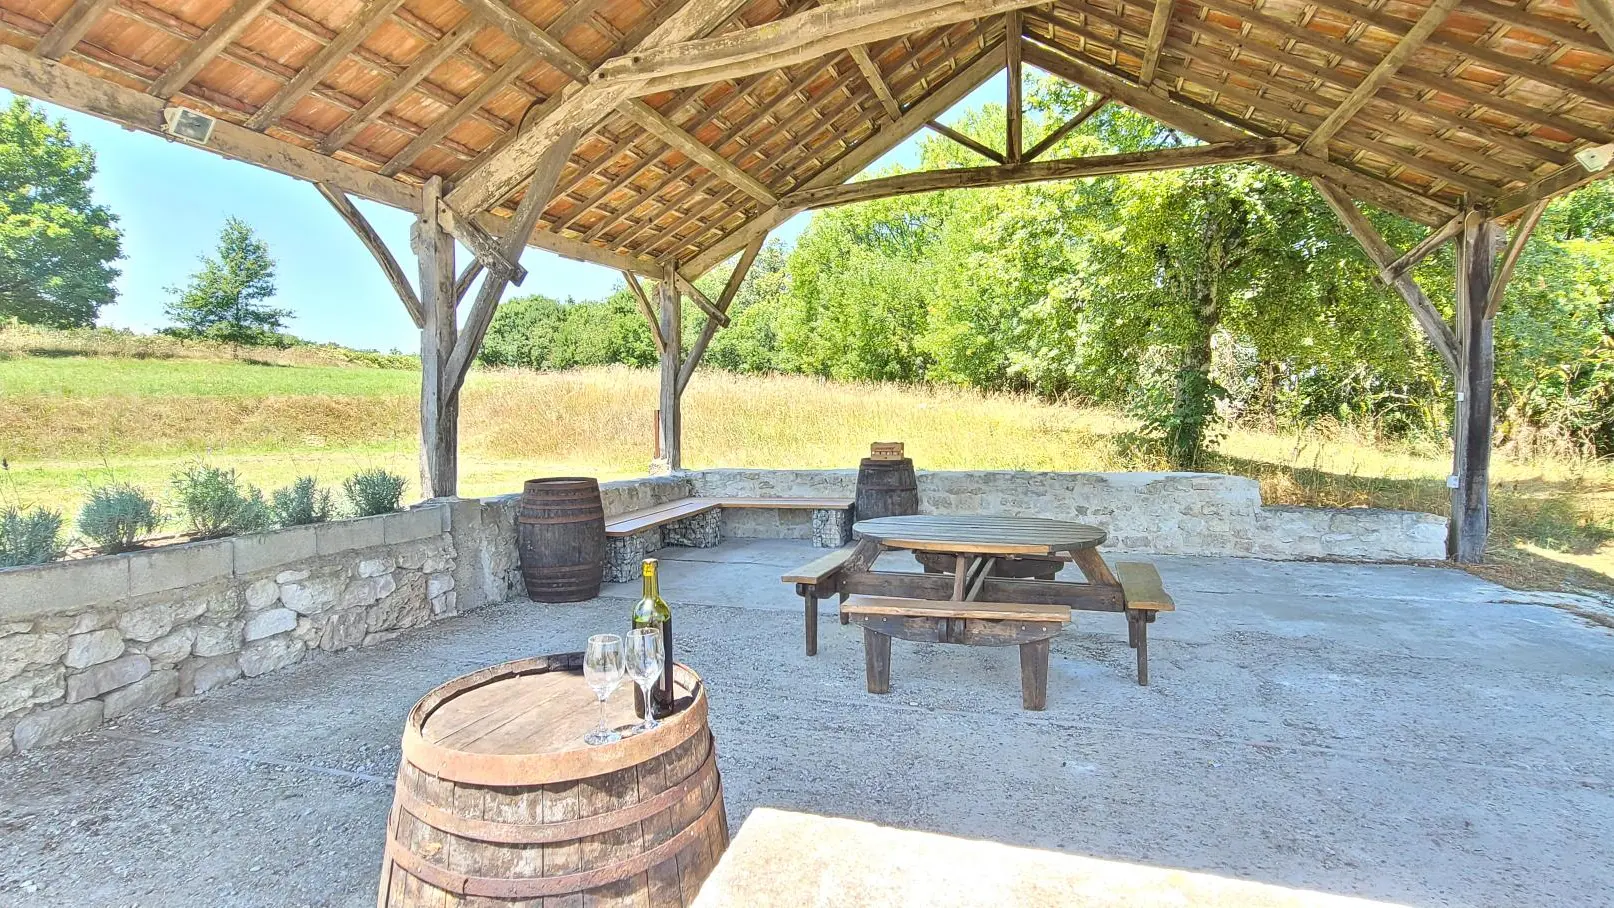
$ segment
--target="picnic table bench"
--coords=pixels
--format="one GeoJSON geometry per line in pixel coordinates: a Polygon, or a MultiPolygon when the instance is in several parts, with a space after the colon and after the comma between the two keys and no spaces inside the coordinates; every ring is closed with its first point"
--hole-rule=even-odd
{"type": "Polygon", "coordinates": [[[639,563],[664,546],[711,547],[718,544],[722,534],[721,511],[725,509],[768,509],[812,512],[812,538],[815,545],[826,548],[844,545],[850,537],[850,514],[854,499],[839,498],[687,497],[611,517],[606,520],[605,581],[624,582],[639,576],[639,563]]]}
{"type": "Polygon", "coordinates": [[[841,624],[856,623],[864,628],[867,683],[871,693],[889,692],[890,638],[975,645],[1020,645],[1023,705],[1030,710],[1045,706],[1049,640],[1069,623],[1071,609],[1124,613],[1128,623],[1128,643],[1136,652],[1138,684],[1148,685],[1147,627],[1159,612],[1176,609],[1152,563],[1118,562],[1113,572],[1095,549],[1107,537],[1101,528],[1059,521],[995,517],[895,517],[861,522],[852,527],[859,541],[784,574],[782,580],[793,584],[803,599],[806,654],[816,655],[818,601],[839,595],[841,624]],[[916,553],[928,573],[877,571],[872,568],[881,551],[902,548],[916,553]],[[1074,563],[1087,580],[1083,584],[1050,579],[1066,562],[1074,563]]]}

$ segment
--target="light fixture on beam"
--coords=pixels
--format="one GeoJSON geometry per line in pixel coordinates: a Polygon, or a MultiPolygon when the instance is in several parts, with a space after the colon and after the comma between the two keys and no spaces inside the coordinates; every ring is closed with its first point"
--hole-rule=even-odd
{"type": "Polygon", "coordinates": [[[164,125],[163,131],[172,137],[198,145],[207,145],[217,121],[215,118],[196,111],[181,107],[166,107],[163,112],[164,125]]]}
{"type": "Polygon", "coordinates": [[[1574,155],[1576,160],[1586,171],[1594,173],[1599,172],[1608,167],[1614,160],[1614,142],[1597,146],[1589,146],[1578,151],[1574,155]]]}

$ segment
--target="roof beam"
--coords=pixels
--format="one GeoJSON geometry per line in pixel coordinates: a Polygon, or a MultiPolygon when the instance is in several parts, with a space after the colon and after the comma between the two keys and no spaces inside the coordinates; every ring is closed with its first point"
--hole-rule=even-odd
{"type": "Polygon", "coordinates": [[[1532,234],[1544,213],[1549,202],[1540,201],[1533,204],[1518,221],[1513,238],[1510,242],[1495,273],[1485,313],[1485,319],[1492,319],[1497,315],[1504,298],[1506,290],[1518,261],[1532,234]]]}
{"type": "Polygon", "coordinates": [[[1023,159],[1027,161],[1034,160],[1052,147],[1092,117],[1110,101],[1108,97],[1099,95],[1096,99],[1063,124],[1043,138],[1024,154],[1023,159]]]}
{"type": "Polygon", "coordinates": [[[480,85],[465,96],[447,112],[427,127],[402,150],[381,167],[380,172],[389,176],[398,173],[411,164],[473,113],[527,70],[538,63],[539,57],[529,51],[519,51],[486,78],[480,85]]]}
{"type": "Polygon", "coordinates": [[[666,345],[660,329],[659,318],[645,291],[634,273],[630,271],[622,271],[623,276],[635,299],[642,313],[648,322],[658,354],[664,350],[666,345]]]}
{"type": "Polygon", "coordinates": [[[1456,215],[1442,227],[1429,233],[1424,239],[1381,271],[1380,277],[1386,284],[1390,284],[1459,233],[1463,229],[1464,215],[1456,215]]]}
{"type": "MultiPolygon", "coordinates": [[[[634,83],[612,85],[591,84],[583,87],[570,87],[556,94],[557,103],[534,124],[478,169],[462,178],[448,197],[460,210],[476,210],[495,204],[516,188],[548,148],[562,135],[574,128],[591,129],[622,102],[634,95],[634,83]]],[[[745,0],[689,0],[644,39],[644,46],[652,47],[686,40],[716,27],[744,5],[745,0]]]]}
{"type": "Polygon", "coordinates": [[[635,93],[641,95],[741,77],[756,72],[783,68],[852,47],[1036,5],[1035,0],[836,0],[818,8],[718,37],[676,43],[604,61],[592,78],[600,85],[635,84],[635,93]]]}
{"type": "Polygon", "coordinates": [[[74,47],[94,24],[113,4],[115,0],[75,0],[37,44],[34,51],[41,57],[53,60],[59,59],[74,47]]]}
{"type": "Polygon", "coordinates": [[[1144,86],[1150,85],[1153,81],[1160,56],[1167,38],[1169,26],[1175,6],[1175,0],[1155,0],[1150,26],[1142,59],[1139,81],[1144,86]]]}
{"type": "Polygon", "coordinates": [[[1012,10],[1005,14],[1005,47],[1007,75],[1005,153],[1008,163],[1020,163],[1023,151],[1022,44],[1021,40],[1022,18],[1019,10],[1012,10]]]}
{"type": "MultiPolygon", "coordinates": [[[[727,325],[729,320],[726,314],[768,237],[765,233],[755,237],[746,248],[731,274],[715,306],[717,313],[723,316],[721,323],[709,313],[701,332],[692,346],[688,355],[680,367],[677,380],[677,393],[682,396],[718,327],[727,325]]],[[[691,282],[685,285],[694,292],[697,301],[704,298],[691,282]]]]}
{"type": "Polygon", "coordinates": [[[1298,146],[1284,139],[1247,139],[1231,142],[1093,156],[1052,161],[918,172],[793,193],[783,198],[781,203],[788,208],[811,209],[939,190],[996,186],[1177,169],[1260,160],[1294,153],[1298,146]]]}
{"type": "Polygon", "coordinates": [[[389,17],[403,4],[404,0],[367,0],[342,31],[310,59],[288,83],[246,121],[247,128],[262,131],[271,125],[317,84],[346,57],[382,22],[389,17]]]}
{"type": "MultiPolygon", "coordinates": [[[[83,72],[61,63],[33,56],[12,46],[0,46],[0,87],[105,119],[125,127],[165,138],[163,113],[167,102],[150,95],[83,72]]],[[[364,169],[264,135],[223,120],[218,120],[207,145],[199,147],[225,157],[240,160],[311,182],[328,183],[349,193],[400,209],[414,211],[420,202],[418,190],[364,169]]]]}
{"type": "Polygon", "coordinates": [[[855,45],[847,49],[852,58],[889,117],[893,121],[900,118],[902,114],[900,105],[866,47],[855,45]]]}
{"type": "Polygon", "coordinates": [[[1321,157],[1327,157],[1329,140],[1371,100],[1390,80],[1397,72],[1429,39],[1462,0],[1436,0],[1412,27],[1345,98],[1302,145],[1302,152],[1321,157]]]}
{"type": "MultiPolygon", "coordinates": [[[[811,189],[840,184],[864,169],[924,126],[930,120],[949,109],[1002,69],[1002,58],[989,48],[972,63],[946,80],[913,105],[897,120],[889,123],[806,183],[802,188],[811,189]]],[[[742,228],[698,254],[680,268],[680,273],[692,281],[738,252],[760,235],[764,235],[796,213],[781,206],[776,206],[756,216],[742,228]]]]}
{"type": "Polygon", "coordinates": [[[943,136],[988,159],[1000,164],[1008,163],[1005,155],[992,148],[977,141],[965,134],[935,120],[927,121],[925,126],[943,136]]]}
{"type": "Polygon", "coordinates": [[[329,154],[346,145],[373,120],[394,105],[448,58],[465,46],[483,27],[484,23],[473,14],[418,56],[408,67],[393,78],[340,126],[325,137],[318,146],[322,152],[329,154]]]}
{"type": "MultiPolygon", "coordinates": [[[[1046,71],[1097,93],[1103,94],[1167,126],[1206,141],[1232,141],[1251,137],[1248,129],[1228,124],[1209,113],[1175,97],[1160,97],[1124,76],[1033,43],[1025,48],[1026,60],[1046,71]]],[[[1308,156],[1292,155],[1270,160],[1270,165],[1307,177],[1319,176],[1330,180],[1378,206],[1427,225],[1443,225],[1455,212],[1455,208],[1372,176],[1358,173],[1340,165],[1308,156]]]]}
{"type": "Polygon", "coordinates": [[[165,99],[171,98],[187,86],[201,70],[237,38],[261,14],[276,0],[237,0],[226,13],[213,23],[202,36],[189,44],[181,55],[148,89],[148,94],[165,99]]]}
{"type": "Polygon", "coordinates": [[[1576,162],[1562,167],[1557,171],[1517,190],[1505,194],[1496,199],[1493,207],[1494,217],[1501,218],[1542,201],[1548,201],[1593,182],[1614,174],[1614,163],[1598,171],[1588,172],[1576,162]]]}
{"type": "Polygon", "coordinates": [[[634,99],[624,102],[620,109],[636,123],[665,143],[755,198],[771,206],[778,199],[767,187],[688,133],[641,100],[634,99]]]}
{"type": "MultiPolygon", "coordinates": [[[[1396,257],[1394,251],[1344,191],[1323,179],[1313,177],[1312,184],[1357,241],[1370,261],[1383,275],[1396,257]]],[[[1402,296],[1427,338],[1454,375],[1458,372],[1457,343],[1451,328],[1410,275],[1402,274],[1387,283],[1402,296]]]]}

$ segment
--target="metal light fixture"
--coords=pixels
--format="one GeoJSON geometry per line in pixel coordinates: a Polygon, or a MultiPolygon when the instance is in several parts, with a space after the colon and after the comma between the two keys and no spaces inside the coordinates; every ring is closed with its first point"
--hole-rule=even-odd
{"type": "Polygon", "coordinates": [[[168,107],[163,110],[164,125],[163,131],[174,138],[200,145],[207,145],[217,121],[212,117],[196,111],[180,107],[168,107]]]}
{"type": "Polygon", "coordinates": [[[1609,166],[1614,160],[1614,142],[1597,146],[1589,146],[1576,152],[1574,156],[1577,161],[1586,171],[1594,173],[1601,171],[1609,166]]]}

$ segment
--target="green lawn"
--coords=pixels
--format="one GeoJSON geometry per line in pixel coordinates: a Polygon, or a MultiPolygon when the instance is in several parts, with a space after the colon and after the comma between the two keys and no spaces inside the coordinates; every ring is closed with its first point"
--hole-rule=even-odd
{"type": "Polygon", "coordinates": [[[197,397],[257,398],[315,394],[327,396],[385,396],[418,393],[419,373],[407,370],[328,366],[289,366],[242,361],[110,359],[78,356],[39,357],[33,356],[0,360],[0,395],[58,395],[89,398],[116,396],[134,396],[160,398],[197,397]]]}

